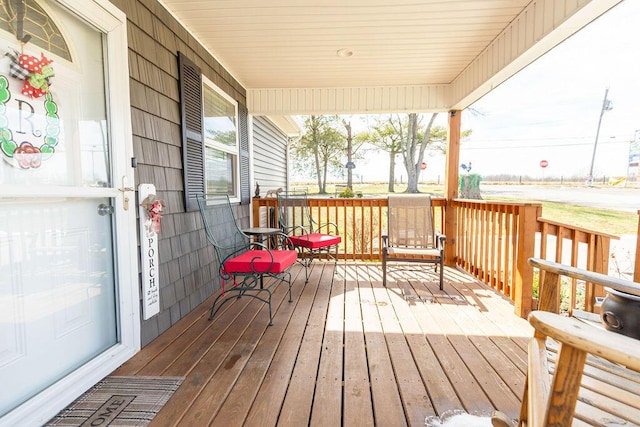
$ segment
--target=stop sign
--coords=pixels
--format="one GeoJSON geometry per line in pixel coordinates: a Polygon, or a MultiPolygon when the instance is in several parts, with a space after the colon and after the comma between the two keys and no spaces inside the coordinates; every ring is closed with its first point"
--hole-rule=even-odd
{"type": "Polygon", "coordinates": [[[426,162],[422,162],[421,165],[421,170],[426,170],[427,166],[426,162]]]}
{"type": "Polygon", "coordinates": [[[541,160],[540,163],[540,167],[542,168],[546,168],[548,165],[548,161],[546,160],[541,160]]]}

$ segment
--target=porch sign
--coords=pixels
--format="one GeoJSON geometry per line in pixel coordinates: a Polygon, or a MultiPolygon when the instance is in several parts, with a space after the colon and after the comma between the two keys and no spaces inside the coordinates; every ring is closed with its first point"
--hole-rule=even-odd
{"type": "MultiPolygon", "coordinates": [[[[142,283],[142,299],[143,319],[146,320],[159,313],[160,306],[159,301],[160,292],[159,279],[158,250],[158,235],[155,228],[147,226],[147,218],[148,214],[145,206],[139,206],[139,221],[141,245],[142,283]]],[[[150,195],[156,195],[156,187],[152,184],[140,184],[138,188],[139,201],[143,201],[150,195]]]]}

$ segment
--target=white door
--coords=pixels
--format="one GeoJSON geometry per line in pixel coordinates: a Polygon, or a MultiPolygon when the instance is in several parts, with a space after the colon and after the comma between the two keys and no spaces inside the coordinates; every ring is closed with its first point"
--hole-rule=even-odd
{"type": "Polygon", "coordinates": [[[81,1],[19,0],[0,4],[0,50],[8,53],[0,59],[0,384],[0,424],[28,418],[41,423],[137,350],[139,322],[137,295],[137,264],[135,260],[135,198],[130,188],[133,182],[130,164],[131,148],[126,52],[125,17],[106,1],[81,1]]]}

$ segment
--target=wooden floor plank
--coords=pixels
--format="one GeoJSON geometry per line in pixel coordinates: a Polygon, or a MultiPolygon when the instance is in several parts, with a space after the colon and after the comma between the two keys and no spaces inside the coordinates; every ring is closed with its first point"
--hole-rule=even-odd
{"type": "Polygon", "coordinates": [[[514,338],[514,341],[526,351],[528,346],[528,340],[533,334],[533,329],[529,324],[527,320],[518,317],[514,315],[514,309],[513,305],[507,297],[497,293],[488,286],[463,272],[456,270],[449,270],[447,276],[452,278],[451,282],[452,286],[458,288],[462,286],[470,288],[481,302],[484,308],[482,312],[484,316],[491,320],[506,334],[514,338]],[[511,320],[505,323],[505,319],[511,320]]]}
{"type": "MultiPolygon", "coordinates": [[[[495,408],[500,410],[512,418],[518,418],[520,407],[520,401],[494,370],[491,365],[471,342],[470,337],[482,334],[471,323],[465,322],[464,316],[459,314],[462,310],[455,310],[456,316],[447,316],[443,314],[443,310],[436,305],[441,314],[437,320],[442,324],[446,322],[446,328],[449,332],[448,339],[454,347],[461,358],[495,408]],[[459,324],[463,322],[464,328],[459,324]]],[[[453,286],[447,286],[444,292],[437,289],[431,289],[437,301],[453,307],[459,306],[461,302],[466,301],[453,286]]],[[[489,415],[493,409],[491,409],[483,415],[489,415]]]]}
{"type": "Polygon", "coordinates": [[[457,410],[487,415],[496,407],[509,415],[520,405],[520,387],[526,365],[525,345],[531,331],[528,323],[513,314],[513,305],[468,275],[454,269],[445,269],[445,292],[440,292],[434,268],[389,273],[389,288],[381,287],[380,264],[349,262],[313,262],[307,285],[298,265],[294,282],[294,302],[289,304],[286,286],[277,286],[274,295],[274,326],[268,327],[268,314],[264,303],[246,298],[229,302],[211,323],[207,319],[211,298],[117,370],[119,374],[185,376],[184,382],[154,420],[152,425],[299,426],[369,426],[424,425],[425,417],[457,410]]]}
{"type": "MultiPolygon", "coordinates": [[[[432,292],[431,288],[423,287],[419,289],[420,293],[424,297],[428,291],[430,298],[424,298],[424,303],[410,306],[414,316],[420,325],[430,345],[434,349],[439,362],[447,376],[458,397],[462,403],[463,409],[472,414],[486,414],[493,410],[493,405],[472,373],[467,367],[453,344],[447,337],[454,335],[463,335],[451,317],[457,314],[447,306],[452,305],[449,299],[442,298],[438,299],[432,292]],[[444,306],[440,303],[444,301],[444,306]]],[[[415,280],[414,276],[409,278],[415,280]]]]}
{"type": "MultiPolygon", "coordinates": [[[[480,314],[478,307],[474,304],[475,299],[468,295],[473,293],[466,287],[458,285],[456,289],[464,299],[453,299],[457,307],[455,320],[461,331],[467,332],[467,337],[487,363],[483,363],[487,371],[493,370],[503,383],[510,388],[514,396],[520,396],[524,390],[525,382],[526,362],[519,369],[513,360],[509,359],[490,337],[495,334],[501,334],[500,330],[488,319],[480,314]],[[492,366],[499,366],[499,369],[493,369],[492,366]]],[[[505,413],[508,408],[496,407],[505,413]]],[[[516,347],[515,343],[505,343],[505,345],[516,347]]],[[[521,354],[521,358],[526,358],[526,354],[521,354]]],[[[512,352],[518,351],[512,347],[512,352]]],[[[519,357],[516,361],[523,361],[519,357]]]]}
{"type": "MultiPolygon", "coordinates": [[[[526,335],[521,338],[514,339],[509,332],[504,329],[504,316],[499,320],[487,315],[492,305],[490,299],[496,295],[492,290],[479,288],[471,285],[471,282],[458,282],[453,284],[460,294],[464,297],[468,304],[468,308],[461,307],[463,314],[481,330],[484,336],[493,341],[504,355],[522,374],[526,374],[527,366],[527,351],[526,344],[533,333],[532,328],[526,323],[526,335]]],[[[512,376],[508,372],[507,376],[512,376]]],[[[497,365],[501,365],[498,361],[497,365]]]]}
{"type": "Polygon", "coordinates": [[[462,405],[444,370],[440,364],[435,353],[438,349],[433,349],[426,337],[426,333],[412,313],[412,309],[417,310],[421,309],[426,310],[410,283],[404,281],[398,284],[402,287],[404,299],[406,300],[408,292],[411,296],[409,304],[395,304],[394,308],[402,326],[406,339],[411,351],[418,370],[426,387],[436,415],[440,416],[448,412],[462,409],[462,405]]]}
{"type": "MultiPolygon", "coordinates": [[[[268,307],[262,302],[252,299],[250,303],[236,320],[234,328],[228,328],[220,339],[199,361],[196,367],[192,368],[174,395],[154,419],[152,424],[163,426],[175,425],[179,422],[184,425],[202,425],[204,420],[208,420],[211,414],[217,412],[217,407],[228,391],[223,381],[232,382],[238,374],[238,368],[246,362],[241,351],[250,351],[256,344],[257,340],[267,326],[269,321],[268,307]],[[188,415],[187,419],[183,420],[184,415],[188,415]],[[208,387],[211,393],[206,393],[208,387]]],[[[277,305],[282,301],[287,293],[284,286],[278,286],[272,296],[272,304],[277,305]]]]}
{"type": "MultiPolygon", "coordinates": [[[[316,303],[317,293],[323,272],[322,264],[314,263],[307,283],[300,281],[293,286],[304,288],[302,296],[297,304],[295,312],[279,345],[258,392],[246,417],[245,425],[252,426],[274,426],[277,422],[283,402],[301,345],[310,314],[316,303]]],[[[325,270],[323,274],[332,274],[332,270],[325,270]]]]}
{"type": "Polygon", "coordinates": [[[323,273],[308,321],[295,365],[277,423],[278,426],[285,426],[296,427],[309,424],[313,400],[327,313],[333,280],[333,274],[328,275],[323,273]]]}
{"type": "Polygon", "coordinates": [[[391,360],[388,350],[380,317],[377,308],[373,287],[364,285],[360,289],[360,295],[363,320],[365,326],[365,340],[367,348],[373,406],[376,425],[383,426],[403,426],[407,424],[401,399],[399,394],[391,360]]]}
{"type": "Polygon", "coordinates": [[[196,323],[208,316],[208,308],[213,302],[218,293],[217,292],[181,319],[174,325],[146,346],[144,347],[144,351],[139,352],[135,357],[130,359],[111,374],[118,375],[129,376],[138,374],[150,361],[162,354],[167,350],[171,354],[171,349],[176,339],[183,335],[183,333],[191,328],[196,323]]]}
{"type": "Polygon", "coordinates": [[[306,305],[308,311],[312,303],[314,293],[311,286],[303,287],[297,286],[292,288],[292,303],[286,299],[274,314],[274,324],[266,329],[226,398],[224,403],[209,425],[213,427],[238,427],[242,426],[255,397],[273,360],[275,354],[292,319],[299,320],[293,315],[302,316],[305,311],[302,305],[306,305]]]}
{"type": "MultiPolygon", "coordinates": [[[[183,416],[179,423],[190,426],[206,425],[213,419],[227,398],[253,353],[263,335],[270,329],[268,307],[263,303],[260,312],[244,331],[242,339],[238,341],[223,360],[221,365],[210,378],[183,416]]],[[[281,304],[291,307],[288,301],[288,292],[286,285],[282,283],[274,290],[272,297],[272,306],[275,312],[274,322],[279,321],[282,329],[282,322],[286,323],[286,318],[282,320],[278,314],[288,315],[288,310],[279,310],[281,304]]]]}
{"type": "Polygon", "coordinates": [[[373,281],[372,286],[374,290],[374,295],[383,327],[383,331],[387,344],[408,424],[414,426],[424,426],[426,417],[435,415],[435,411],[432,405],[427,391],[415,362],[409,346],[405,337],[405,333],[396,315],[394,304],[405,304],[401,288],[390,286],[384,289],[381,282],[373,281]]]}
{"type": "Polygon", "coordinates": [[[167,366],[157,366],[164,376],[186,376],[195,368],[199,367],[199,363],[205,355],[212,351],[221,356],[227,352],[242,336],[243,331],[253,321],[259,310],[263,308],[264,303],[252,298],[241,298],[235,302],[233,307],[211,320],[203,319],[206,329],[205,333],[201,334],[189,345],[177,347],[176,356],[172,362],[167,356],[167,366]]]}
{"type": "Polygon", "coordinates": [[[333,282],[327,315],[318,371],[312,409],[310,426],[340,425],[342,413],[343,351],[344,325],[344,278],[337,275],[333,277],[333,282]]]}
{"type": "Polygon", "coordinates": [[[357,271],[362,268],[354,266],[355,274],[347,276],[345,283],[345,334],[344,367],[343,426],[361,426],[366,427],[374,425],[373,410],[367,361],[363,322],[360,306],[359,278],[362,274],[357,271]]]}
{"type": "Polygon", "coordinates": [[[151,376],[164,374],[174,376],[184,376],[195,367],[202,356],[211,348],[230,326],[234,324],[238,316],[252,301],[256,309],[262,303],[250,298],[240,298],[226,304],[220,312],[216,314],[216,319],[208,320],[208,314],[195,323],[179,337],[174,342],[175,347],[183,351],[165,352],[152,360],[145,367],[140,370],[138,374],[151,376]]]}

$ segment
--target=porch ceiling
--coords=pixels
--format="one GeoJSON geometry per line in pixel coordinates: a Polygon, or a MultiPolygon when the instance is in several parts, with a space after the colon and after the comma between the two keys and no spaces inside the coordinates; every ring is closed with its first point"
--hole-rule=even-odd
{"type": "Polygon", "coordinates": [[[454,108],[464,108],[621,0],[281,0],[160,0],[247,90],[249,109],[253,114],[277,114],[394,111],[443,111],[454,108]],[[350,56],[337,55],[342,48],[354,53],[350,56]]]}

